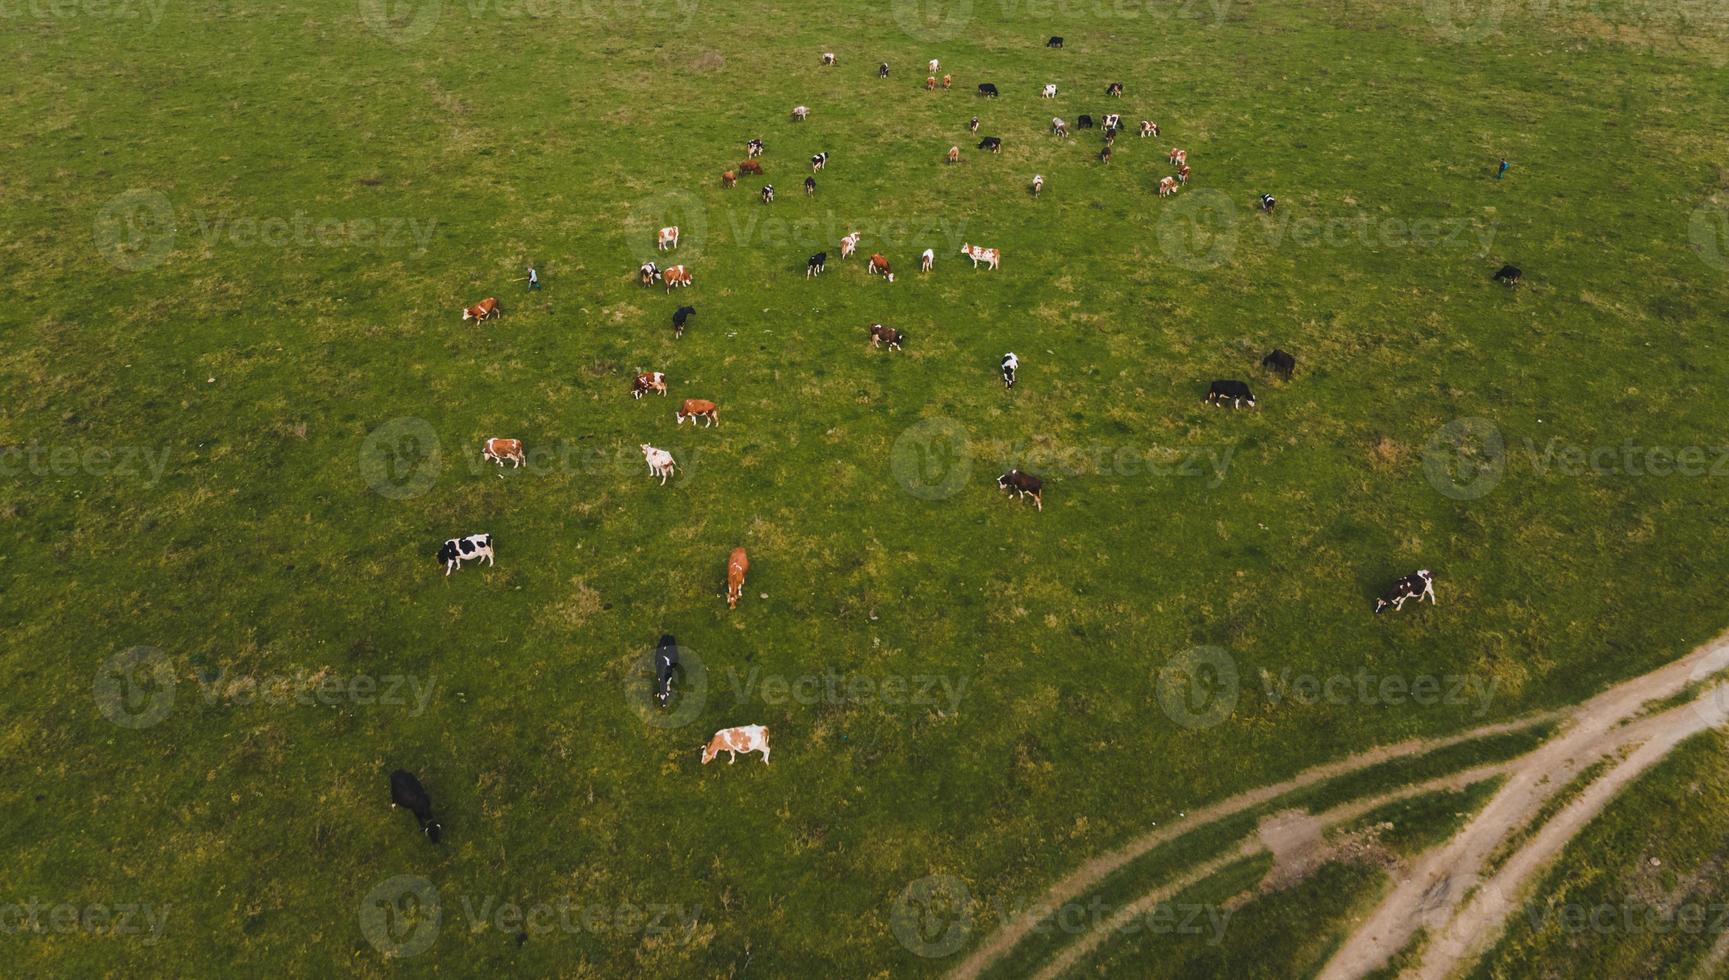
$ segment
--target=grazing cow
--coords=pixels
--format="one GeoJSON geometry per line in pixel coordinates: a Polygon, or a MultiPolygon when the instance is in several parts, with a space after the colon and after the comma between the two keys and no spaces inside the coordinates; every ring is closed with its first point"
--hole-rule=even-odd
{"type": "Polygon", "coordinates": [[[760,191],[760,197],[763,204],[772,204],[775,198],[772,184],[765,184],[760,191]]]}
{"type": "Polygon", "coordinates": [[[1000,153],[1001,147],[1001,139],[993,136],[987,136],[982,139],[977,148],[994,153],[1000,153]]]}
{"type": "Polygon", "coordinates": [[[879,274],[891,277],[890,263],[881,253],[873,253],[868,260],[867,272],[872,275],[879,274]]]}
{"type": "Polygon", "coordinates": [[[1167,176],[1162,178],[1158,186],[1158,192],[1160,197],[1165,197],[1174,195],[1178,189],[1178,182],[1175,178],[1167,176]]]}
{"type": "Polygon", "coordinates": [[[1272,213],[1276,207],[1276,198],[1270,194],[1262,193],[1259,198],[1259,206],[1261,211],[1265,213],[1272,213]]]}
{"type": "Polygon", "coordinates": [[[463,309],[462,320],[465,322],[471,319],[480,322],[501,315],[502,310],[499,301],[496,297],[488,297],[476,303],[463,309]]]}
{"type": "Polygon", "coordinates": [[[969,120],[969,132],[976,134],[980,127],[980,121],[979,117],[975,115],[969,120]]]}
{"type": "Polygon", "coordinates": [[[803,105],[798,105],[793,108],[791,114],[792,121],[801,122],[806,120],[810,111],[808,107],[803,105]]]}
{"type": "Polygon", "coordinates": [[[1158,125],[1154,121],[1148,120],[1142,120],[1140,124],[1139,134],[1142,138],[1159,136],[1160,132],[1158,125]]]}
{"type": "Polygon", "coordinates": [[[813,155],[810,160],[813,173],[825,169],[828,156],[826,150],[813,155]]]}
{"type": "Polygon", "coordinates": [[[1122,97],[1124,89],[1123,83],[1119,82],[1113,82],[1108,84],[1106,92],[1107,96],[1118,97],[1122,97]]]}
{"type": "Polygon", "coordinates": [[[412,812],[429,841],[436,844],[440,840],[441,826],[432,813],[432,804],[429,795],[416,777],[408,771],[398,769],[390,774],[392,809],[400,807],[412,812]]]}
{"type": "Polygon", "coordinates": [[[843,260],[851,256],[856,249],[861,239],[862,235],[856,231],[842,238],[840,242],[841,257],[843,260]]]}
{"type": "Polygon", "coordinates": [[[807,176],[804,181],[804,189],[807,197],[814,197],[816,192],[817,185],[814,177],[807,176]]]}
{"type": "Polygon", "coordinates": [[[1180,183],[1187,183],[1192,172],[1190,167],[1185,163],[1178,171],[1176,176],[1180,183]]]}
{"type": "Polygon", "coordinates": [[[506,460],[510,460],[514,469],[526,463],[522,442],[518,439],[500,438],[487,438],[483,444],[483,460],[493,460],[501,469],[506,460]]]}
{"type": "Polygon", "coordinates": [[[1069,134],[1068,128],[1065,121],[1059,117],[1053,117],[1051,121],[1050,128],[1051,132],[1061,138],[1066,138],[1069,134]]]}
{"type": "Polygon", "coordinates": [[[1421,569],[1401,579],[1375,600],[1374,613],[1378,614],[1390,606],[1397,611],[1402,610],[1403,601],[1414,599],[1420,604],[1425,596],[1434,604],[1438,604],[1433,588],[1431,571],[1425,569],[1421,569]]]}
{"type": "Polygon", "coordinates": [[[1104,132],[1104,146],[1109,147],[1114,146],[1117,131],[1113,129],[1106,129],[1104,132]]]}
{"type": "Polygon", "coordinates": [[[940,70],[940,61],[934,58],[929,60],[927,67],[927,71],[934,74],[940,70]]]}
{"type": "Polygon", "coordinates": [[[996,98],[999,94],[996,86],[991,83],[981,83],[977,89],[978,95],[982,97],[996,98]]]}
{"type": "Polygon", "coordinates": [[[741,163],[738,171],[744,175],[754,175],[759,176],[763,174],[763,170],[761,164],[751,159],[741,163]]]}
{"type": "Polygon", "coordinates": [[[721,177],[723,188],[731,188],[736,185],[737,175],[733,170],[725,170],[721,177]]]}
{"type": "Polygon", "coordinates": [[[1042,479],[1014,468],[998,478],[999,491],[1013,492],[1017,497],[1032,497],[1038,510],[1042,512],[1042,479]]]}
{"type": "Polygon", "coordinates": [[[632,392],[633,398],[639,400],[648,392],[655,391],[664,397],[667,393],[667,385],[664,372],[645,372],[636,374],[633,384],[632,392]]]}
{"type": "Polygon", "coordinates": [[[886,62],[881,62],[876,77],[883,78],[889,78],[889,64],[886,62]]]}
{"type": "Polygon", "coordinates": [[[869,334],[873,347],[879,347],[886,343],[890,351],[901,349],[904,342],[907,338],[905,333],[896,329],[887,327],[881,324],[872,324],[869,329],[869,334]]]}
{"type": "Polygon", "coordinates": [[[1168,160],[1172,166],[1181,166],[1186,164],[1187,157],[1186,150],[1178,148],[1173,148],[1168,155],[1168,160]]]}
{"type": "Polygon", "coordinates": [[[836,55],[832,52],[824,52],[821,57],[821,63],[825,66],[836,66],[836,55]]]}
{"type": "Polygon", "coordinates": [[[681,338],[689,317],[695,314],[696,310],[691,306],[681,306],[673,315],[672,321],[675,333],[675,339],[681,338]]]}
{"type": "Polygon", "coordinates": [[[763,141],[759,138],[753,138],[747,142],[747,157],[753,159],[762,155],[765,149],[763,141]]]}
{"type": "Polygon", "coordinates": [[[1521,269],[1509,264],[1504,264],[1502,268],[1494,274],[1493,279],[1506,285],[1511,286],[1518,284],[1522,277],[1521,269]]]}
{"type": "Polygon", "coordinates": [[[1104,116],[1103,121],[1103,128],[1108,132],[1113,133],[1121,127],[1121,118],[1119,113],[1109,113],[1104,116]]]}
{"type": "Polygon", "coordinates": [[[729,765],[736,761],[737,753],[761,752],[763,764],[769,764],[769,728],[759,725],[750,725],[723,729],[717,732],[701,752],[702,763],[706,765],[722,751],[729,752],[729,765]]]}
{"type": "Polygon", "coordinates": [[[664,270],[661,276],[667,294],[675,287],[689,287],[692,283],[692,276],[685,266],[677,265],[664,270]]]}
{"type": "Polygon", "coordinates": [[[490,534],[476,534],[465,537],[445,540],[438,553],[438,561],[445,565],[447,578],[454,570],[459,570],[463,561],[485,559],[491,567],[493,563],[493,549],[490,534]]]}
{"type": "Polygon", "coordinates": [[[676,638],[670,634],[663,634],[658,642],[654,659],[656,675],[654,696],[658,705],[665,709],[672,695],[675,673],[680,664],[676,638]]]}
{"type": "Polygon", "coordinates": [[[1265,369],[1272,370],[1280,375],[1286,380],[1290,379],[1294,370],[1295,362],[1294,356],[1280,349],[1275,349],[1262,357],[1261,366],[1265,369]]]}
{"type": "Polygon", "coordinates": [[[1048,48],[1062,48],[1064,45],[1064,39],[1060,36],[1051,36],[1045,46],[1048,48]]]}
{"type": "Polygon", "coordinates": [[[946,74],[942,76],[941,87],[945,90],[951,89],[953,78],[951,74],[946,74]]]}
{"type": "Polygon", "coordinates": [[[931,76],[927,76],[925,83],[925,89],[928,91],[935,91],[937,86],[937,78],[933,75],[931,76]]]}
{"type": "Polygon", "coordinates": [[[1039,195],[1044,184],[1044,178],[1040,175],[1035,175],[1031,184],[1031,193],[1035,196],[1039,195]]]}
{"type": "Polygon", "coordinates": [[[651,261],[643,264],[639,269],[639,280],[642,285],[646,286],[651,284],[660,277],[660,272],[656,263],[651,261]]]}
{"type": "Polygon", "coordinates": [[[1088,114],[1080,114],[1077,118],[1077,129],[1089,129],[1094,128],[1094,119],[1088,114]]]}
{"type": "Polygon", "coordinates": [[[666,484],[668,478],[675,475],[676,463],[670,453],[647,444],[641,444],[640,448],[644,455],[651,476],[660,476],[662,487],[666,484]]]}
{"type": "Polygon", "coordinates": [[[729,609],[735,608],[741,597],[749,564],[748,556],[745,548],[737,547],[730,553],[727,569],[727,600],[729,609]]]}
{"type": "Polygon", "coordinates": [[[1054,84],[1044,84],[1042,91],[1042,98],[1055,98],[1057,94],[1057,86],[1054,84]]]}
{"type": "Polygon", "coordinates": [[[694,430],[699,419],[705,421],[705,427],[712,427],[718,425],[718,408],[714,402],[702,399],[686,399],[675,414],[676,424],[681,425],[683,421],[688,419],[692,421],[694,430]]]}
{"type": "Polygon", "coordinates": [[[1000,254],[999,249],[973,246],[963,242],[961,252],[972,260],[975,270],[979,265],[981,261],[987,264],[991,271],[997,269],[1000,263],[1000,254]]]}
{"type": "Polygon", "coordinates": [[[947,151],[946,158],[946,162],[950,164],[957,163],[960,157],[960,153],[958,145],[952,147],[947,151]]]}
{"type": "Polygon", "coordinates": [[[1233,408],[1239,408],[1245,403],[1251,408],[1255,406],[1255,400],[1247,384],[1238,380],[1215,380],[1211,384],[1204,401],[1222,407],[1228,400],[1233,408]]]}
{"type": "Polygon", "coordinates": [[[1018,358],[1012,351],[1004,354],[1000,365],[1001,375],[1006,389],[1012,389],[1016,382],[1016,372],[1018,368],[1018,358]]]}
{"type": "Polygon", "coordinates": [[[679,237],[679,228],[674,226],[659,228],[657,239],[657,250],[676,249],[679,237]]]}
{"type": "Polygon", "coordinates": [[[920,272],[930,272],[934,263],[934,250],[928,248],[921,253],[920,272]]]}
{"type": "Polygon", "coordinates": [[[1099,150],[1098,158],[1100,162],[1109,164],[1112,156],[1112,148],[1109,144],[1099,150]]]}

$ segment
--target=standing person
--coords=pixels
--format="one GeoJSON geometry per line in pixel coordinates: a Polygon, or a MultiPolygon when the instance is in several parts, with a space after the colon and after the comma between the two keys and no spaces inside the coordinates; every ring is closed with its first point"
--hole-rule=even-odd
{"type": "Polygon", "coordinates": [[[1497,180],[1501,179],[1510,168],[1509,160],[1502,158],[1499,163],[1499,167],[1496,176],[1497,180]]]}
{"type": "Polygon", "coordinates": [[[540,289],[540,284],[536,270],[531,265],[528,269],[527,283],[528,281],[528,289],[532,291],[540,289]]]}

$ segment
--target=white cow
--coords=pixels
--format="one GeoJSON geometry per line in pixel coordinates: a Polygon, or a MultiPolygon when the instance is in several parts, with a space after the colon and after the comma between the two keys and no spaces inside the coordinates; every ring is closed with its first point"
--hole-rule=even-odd
{"type": "Polygon", "coordinates": [[[644,454],[651,476],[660,476],[662,487],[670,476],[675,475],[676,464],[672,456],[668,451],[656,448],[648,444],[641,444],[640,448],[644,454]]]}
{"type": "Polygon", "coordinates": [[[761,725],[749,725],[723,729],[717,732],[702,750],[702,762],[705,766],[722,751],[729,752],[729,764],[735,763],[738,753],[761,752],[764,765],[770,761],[769,729],[761,725]]]}
{"type": "Polygon", "coordinates": [[[1044,183],[1044,178],[1040,175],[1035,174],[1031,184],[1031,191],[1033,195],[1037,196],[1042,190],[1044,183]]]}
{"type": "Polygon", "coordinates": [[[928,63],[928,72],[935,75],[940,69],[940,60],[932,58],[928,63]]]}
{"type": "Polygon", "coordinates": [[[934,249],[927,248],[921,255],[921,271],[926,272],[931,271],[934,261],[934,249]]]}
{"type": "Polygon", "coordinates": [[[1047,98],[1055,98],[1057,94],[1057,86],[1054,84],[1044,84],[1042,92],[1042,97],[1047,98]]]}
{"type": "Polygon", "coordinates": [[[849,257],[853,254],[862,238],[861,234],[857,232],[853,232],[842,239],[840,244],[842,260],[849,257]]]}

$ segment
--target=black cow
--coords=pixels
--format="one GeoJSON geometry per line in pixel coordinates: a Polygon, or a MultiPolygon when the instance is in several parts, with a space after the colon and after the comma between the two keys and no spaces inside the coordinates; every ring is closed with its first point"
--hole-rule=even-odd
{"type": "Polygon", "coordinates": [[[1509,264],[1504,264],[1502,268],[1494,274],[1493,279],[1509,286],[1518,284],[1522,277],[1521,269],[1509,264]]]}
{"type": "Polygon", "coordinates": [[[1077,117],[1076,128],[1081,129],[1089,129],[1094,128],[1094,120],[1090,115],[1082,114],[1077,117]]]}
{"type": "Polygon", "coordinates": [[[880,78],[888,78],[890,73],[889,64],[885,62],[880,63],[877,75],[880,78]]]}
{"type": "Polygon", "coordinates": [[[1045,46],[1048,48],[1062,48],[1064,45],[1064,38],[1060,36],[1051,36],[1045,46]]]}
{"type": "Polygon", "coordinates": [[[680,664],[677,641],[671,634],[663,634],[658,643],[654,659],[656,674],[655,691],[654,695],[657,702],[662,708],[666,707],[673,692],[673,684],[676,671],[680,664]]]}
{"type": "Polygon", "coordinates": [[[1230,401],[1233,408],[1241,407],[1244,402],[1250,407],[1254,407],[1255,400],[1247,383],[1237,380],[1215,380],[1210,385],[1205,402],[1222,406],[1226,401],[1230,401]]]}
{"type": "Polygon", "coordinates": [[[677,309],[673,315],[672,322],[675,332],[675,339],[682,337],[688,318],[696,313],[695,308],[691,306],[684,306],[677,309]]]}
{"type": "Polygon", "coordinates": [[[1098,157],[1099,161],[1103,163],[1109,163],[1112,156],[1112,147],[1108,144],[1100,150],[1098,157]]]}
{"type": "Polygon", "coordinates": [[[1294,369],[1295,361],[1294,356],[1280,349],[1274,349],[1262,358],[1261,366],[1265,369],[1271,370],[1281,375],[1284,379],[1289,380],[1294,369]]]}
{"type": "Polygon", "coordinates": [[[809,257],[807,261],[807,278],[815,277],[824,271],[826,260],[826,252],[819,252],[809,257]]]}
{"type": "Polygon", "coordinates": [[[1042,480],[1036,476],[1022,472],[1017,469],[1012,469],[998,478],[999,491],[1013,492],[1017,497],[1030,496],[1035,502],[1036,508],[1042,512],[1042,480]]]}
{"type": "Polygon", "coordinates": [[[996,86],[991,83],[982,83],[978,85],[977,92],[979,96],[995,98],[999,94],[996,86]]]}
{"type": "Polygon", "coordinates": [[[1001,146],[1001,139],[993,136],[987,136],[982,139],[978,145],[978,149],[987,150],[994,153],[1000,152],[1001,146]]]}
{"type": "Polygon", "coordinates": [[[432,843],[439,843],[442,827],[433,817],[431,800],[421,783],[412,773],[401,769],[391,772],[390,778],[392,799],[392,808],[404,807],[415,815],[422,830],[432,843]]]}
{"type": "Polygon", "coordinates": [[[1391,605],[1396,611],[1401,610],[1404,601],[1416,599],[1419,605],[1423,597],[1429,598],[1432,604],[1437,604],[1432,584],[1432,573],[1423,568],[1399,580],[1380,597],[1375,600],[1374,613],[1378,614],[1391,605]]]}
{"type": "Polygon", "coordinates": [[[815,196],[817,184],[814,178],[807,176],[804,181],[804,188],[807,196],[815,196]]]}

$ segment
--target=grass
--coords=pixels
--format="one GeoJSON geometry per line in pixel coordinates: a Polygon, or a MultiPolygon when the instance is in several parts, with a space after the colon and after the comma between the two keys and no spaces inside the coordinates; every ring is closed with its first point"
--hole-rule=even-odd
{"type": "Polygon", "coordinates": [[[357,920],[372,888],[401,874],[433,882],[444,920],[422,960],[445,970],[674,975],[937,973],[895,940],[890,915],[908,881],[953,873],[976,895],[1033,894],[1080,861],[1184,810],[1358,748],[1564,704],[1671,658],[1724,625],[1714,597],[1729,562],[1716,478],[1581,474],[1536,465],[1545,446],[1716,447],[1729,275],[1696,252],[1689,230],[1729,189],[1718,155],[1723,32],[1604,31],[1617,15],[1508,15],[1501,32],[1467,44],[1439,35],[1418,7],[1260,0],[1119,19],[979,3],[963,33],[937,44],[904,29],[889,11],[758,2],[748,9],[457,6],[381,37],[347,1],[238,8],[193,1],[128,19],[91,8],[9,20],[1,270],[12,294],[0,322],[0,592],[5,902],[144,903],[171,913],[153,941],[94,928],[27,933],[11,954],[22,972],[392,972],[357,920]],[[1486,497],[1453,500],[1424,479],[1423,447],[1458,418],[1490,418],[1509,446],[1507,478],[1486,497]],[[1195,644],[1225,649],[1241,681],[1234,712],[1212,728],[1183,728],[1160,705],[1156,668],[1195,644]],[[1492,683],[1489,700],[1274,701],[1259,678],[1357,673],[1492,683]],[[969,436],[972,470],[955,495],[934,500],[901,491],[893,447],[921,419],[952,418],[969,436]],[[91,693],[114,655],[139,645],[161,650],[175,697],[167,717],[145,729],[112,725],[91,693]],[[681,728],[643,724],[637,664],[666,630],[704,662],[709,686],[681,728]],[[694,911],[695,928],[670,933],[631,922],[529,932],[465,912],[487,902],[694,911]],[[1158,119],[1162,140],[1123,139],[1108,169],[1092,161],[1096,135],[1057,145],[1040,131],[1051,114],[1103,113],[1105,81],[1125,81],[1124,117],[1158,119]],[[432,848],[386,805],[386,772],[416,770],[438,803],[446,842],[432,848]],[[669,216],[697,284],[674,298],[629,281],[669,216]],[[716,727],[770,725],[775,763],[699,768],[696,749],[716,727]],[[772,686],[830,672],[963,693],[794,699],[772,686]],[[1371,619],[1370,596],[1415,566],[1435,569],[1442,605],[1371,619]],[[773,210],[717,183],[753,134],[767,140],[773,210]],[[442,578],[431,557],[445,537],[492,532],[499,564],[442,578]],[[1217,267],[1195,268],[1188,201],[1233,216],[1217,267]],[[893,287],[833,258],[838,234],[856,227],[898,267],[893,287]],[[1001,499],[990,479],[1015,464],[1046,476],[1044,513],[1001,499]],[[351,678],[415,681],[426,702],[315,695],[351,678]],[[1259,408],[1230,414],[1199,404],[1213,377],[1251,379],[1259,408]],[[1168,202],[1152,195],[1168,145],[1188,147],[1196,183],[1168,202]],[[481,438],[523,438],[534,464],[501,474],[477,460],[481,438]],[[679,397],[715,398],[724,427],[690,433],[669,418],[679,397]],[[727,553],[751,549],[746,601],[729,615],[719,597],[727,553]],[[639,443],[671,448],[685,473],[664,489],[640,472],[639,443]],[[1264,382],[1253,365],[1275,344],[1299,357],[1292,383],[1264,382]],[[667,371],[672,398],[625,399],[636,368],[667,371]],[[973,273],[955,253],[961,240],[1002,248],[1002,270],[973,273]],[[863,343],[873,320],[908,331],[909,349],[892,357],[863,343]],[[460,325],[456,309],[489,294],[505,300],[496,324],[460,325]],[[927,95],[912,70],[937,55],[958,90],[927,95]],[[831,153],[815,202],[797,193],[804,156],[831,153]],[[1454,240],[1415,246],[1385,222],[1432,222],[1454,240]],[[439,464],[377,455],[431,434],[439,464]],[[989,157],[964,140],[973,112],[1006,147],[989,157]],[[994,365],[1011,348],[1021,355],[1021,386],[1005,393],[994,365]],[[1488,282],[1502,260],[1526,270],[1516,292],[1488,282]],[[666,321],[685,301],[700,311],[680,342],[666,321]],[[531,295],[511,281],[532,261],[547,287],[531,295]],[[806,282],[804,257],[826,247],[829,274],[806,282]],[[1282,202],[1270,221],[1249,208],[1263,189],[1282,202]],[[988,105],[968,93],[983,79],[1005,93],[988,105]],[[939,252],[929,278],[912,269],[924,246],[939,252]]]}

